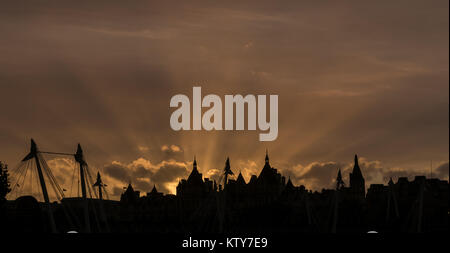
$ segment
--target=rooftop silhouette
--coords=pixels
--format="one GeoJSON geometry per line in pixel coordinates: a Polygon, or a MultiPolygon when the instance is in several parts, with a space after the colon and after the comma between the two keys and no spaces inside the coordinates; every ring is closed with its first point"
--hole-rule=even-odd
{"type": "MultiPolygon", "coordinates": [[[[85,187],[82,198],[65,198],[62,193],[61,202],[50,202],[40,203],[32,196],[22,196],[14,200],[7,201],[2,208],[1,218],[5,223],[4,229],[11,229],[15,231],[35,231],[62,232],[72,230],[88,232],[258,232],[312,232],[357,233],[372,230],[390,232],[398,231],[409,232],[433,232],[448,231],[448,181],[417,176],[413,181],[400,177],[396,183],[391,178],[387,185],[377,184],[370,185],[367,191],[363,172],[356,154],[348,184],[344,182],[340,168],[337,172],[336,189],[325,189],[320,192],[313,192],[304,186],[295,186],[290,178],[286,179],[270,163],[268,150],[265,155],[263,167],[258,175],[253,175],[247,183],[240,171],[235,180],[227,177],[234,174],[230,157],[226,158],[223,174],[218,181],[203,177],[197,168],[198,164],[195,155],[192,165],[192,169],[187,179],[180,180],[176,188],[176,195],[160,193],[155,184],[151,191],[141,196],[141,192],[134,189],[131,182],[125,187],[119,201],[105,199],[102,195],[107,194],[99,172],[95,182],[90,177],[89,167],[83,157],[81,146],[79,144],[74,157],[80,166],[80,176],[85,174],[85,187]],[[96,191],[90,186],[99,187],[96,191]]],[[[47,174],[51,172],[33,140],[30,151],[23,162],[35,159],[36,164],[47,174]]]]}

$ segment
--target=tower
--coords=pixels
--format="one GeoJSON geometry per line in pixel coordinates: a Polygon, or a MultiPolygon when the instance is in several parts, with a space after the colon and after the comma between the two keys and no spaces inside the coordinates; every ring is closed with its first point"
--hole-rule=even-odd
{"type": "Polygon", "coordinates": [[[204,183],[202,174],[198,171],[196,158],[194,155],[193,166],[192,170],[191,172],[187,179],[188,180],[181,180],[178,185],[177,188],[177,195],[183,196],[185,197],[197,199],[202,197],[206,195],[207,191],[207,190],[204,183]]]}
{"type": "MultiPolygon", "coordinates": [[[[266,150],[265,158],[265,162],[264,166],[256,180],[256,184],[255,193],[260,196],[266,201],[272,200],[276,198],[280,192],[284,189],[285,185],[282,177],[280,173],[278,173],[277,169],[272,167],[269,162],[268,150],[266,150]]],[[[249,184],[252,185],[252,180],[250,180],[249,184]]]]}
{"type": "Polygon", "coordinates": [[[365,181],[362,175],[361,169],[360,169],[357,155],[355,154],[354,162],[354,166],[352,171],[349,175],[350,179],[350,188],[355,197],[361,198],[365,198],[365,181]]]}
{"type": "Polygon", "coordinates": [[[187,180],[188,183],[196,184],[198,185],[203,183],[202,174],[200,173],[199,172],[197,168],[197,163],[195,155],[194,158],[193,163],[193,167],[192,171],[187,180]]]}

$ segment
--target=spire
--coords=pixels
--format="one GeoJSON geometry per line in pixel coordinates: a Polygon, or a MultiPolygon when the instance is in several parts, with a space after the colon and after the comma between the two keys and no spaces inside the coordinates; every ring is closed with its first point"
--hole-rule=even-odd
{"type": "Polygon", "coordinates": [[[126,192],[134,192],[134,190],[131,184],[131,182],[129,182],[129,184],[127,188],[126,187],[126,192]]]}
{"type": "Polygon", "coordinates": [[[152,193],[158,193],[157,189],[156,188],[155,183],[154,186],[151,192],[152,193]]]}
{"type": "Polygon", "coordinates": [[[203,181],[202,180],[202,176],[199,172],[197,168],[197,164],[196,157],[194,154],[193,168],[192,171],[189,176],[187,180],[189,182],[191,182],[193,180],[197,182],[203,181]]]}
{"type": "Polygon", "coordinates": [[[356,196],[363,198],[365,198],[365,181],[358,163],[358,157],[355,153],[354,164],[354,166],[352,171],[349,176],[350,178],[350,187],[356,196]]]}
{"type": "Polygon", "coordinates": [[[290,175],[288,179],[288,180],[285,186],[283,191],[285,194],[289,194],[293,192],[294,190],[295,192],[295,187],[292,182],[290,178],[290,175]]]}
{"type": "Polygon", "coordinates": [[[288,181],[286,185],[286,186],[291,187],[293,186],[290,176],[288,177],[288,181]]]}
{"type": "Polygon", "coordinates": [[[193,171],[196,170],[197,170],[197,165],[196,156],[194,155],[193,167],[193,171]]]}
{"type": "Polygon", "coordinates": [[[354,163],[354,167],[352,173],[355,176],[359,176],[357,177],[361,176],[362,178],[362,173],[360,168],[359,166],[358,157],[355,153],[354,163]]]}
{"type": "Polygon", "coordinates": [[[269,162],[268,150],[266,148],[265,163],[263,169],[261,171],[259,176],[258,177],[258,178],[262,176],[263,175],[269,175],[269,178],[274,172],[269,162]]]}

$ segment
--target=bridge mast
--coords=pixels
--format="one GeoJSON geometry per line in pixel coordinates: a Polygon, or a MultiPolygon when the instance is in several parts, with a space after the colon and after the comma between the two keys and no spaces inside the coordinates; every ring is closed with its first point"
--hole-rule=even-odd
{"type": "Polygon", "coordinates": [[[56,227],[52,211],[51,210],[51,205],[49,199],[48,193],[43,173],[42,171],[40,159],[39,159],[37,146],[33,139],[31,139],[31,143],[30,152],[22,161],[26,161],[34,158],[35,160],[36,165],[40,183],[45,203],[46,203],[48,213],[49,217],[50,225],[52,233],[56,233],[56,227]]]}
{"type": "Polygon", "coordinates": [[[80,177],[82,192],[82,197],[84,204],[84,214],[85,228],[88,233],[91,231],[90,227],[90,223],[88,205],[87,199],[86,188],[85,173],[84,168],[87,164],[84,159],[83,152],[80,144],[78,144],[76,154],[74,155],[75,157],[76,162],[78,162],[80,167],[80,177]]]}
{"type": "Polygon", "coordinates": [[[233,173],[230,166],[230,162],[228,156],[227,158],[224,170],[224,185],[223,187],[225,191],[225,188],[228,182],[228,177],[229,175],[233,175],[233,173]]]}
{"type": "Polygon", "coordinates": [[[99,171],[97,174],[97,178],[96,183],[92,186],[97,186],[98,188],[99,198],[100,200],[104,199],[102,197],[102,187],[104,186],[102,181],[101,178],[99,171]]]}

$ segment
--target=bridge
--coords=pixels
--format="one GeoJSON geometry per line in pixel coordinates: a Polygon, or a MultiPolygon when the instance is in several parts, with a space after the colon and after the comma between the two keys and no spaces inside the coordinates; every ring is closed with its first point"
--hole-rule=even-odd
{"type": "MultiPolygon", "coordinates": [[[[33,176],[36,181],[43,198],[51,232],[58,233],[50,199],[49,190],[47,185],[50,185],[54,197],[63,205],[66,217],[72,225],[74,220],[78,220],[71,207],[64,199],[66,199],[65,194],[66,189],[61,187],[48,164],[43,154],[68,157],[74,160],[74,168],[72,180],[72,186],[75,173],[78,172],[78,189],[81,189],[81,197],[83,208],[83,216],[84,226],[74,226],[84,232],[89,233],[91,232],[90,212],[95,214],[95,219],[98,219],[97,214],[99,214],[101,220],[106,223],[102,202],[97,207],[93,203],[93,199],[103,200],[103,193],[109,198],[106,186],[102,181],[100,173],[98,171],[96,181],[93,180],[88,164],[85,160],[82,148],[79,143],[75,153],[65,153],[59,152],[41,151],[38,147],[35,141],[31,138],[31,144],[29,153],[23,158],[16,168],[12,170],[12,176],[15,181],[11,190],[11,194],[20,195],[23,189],[28,189],[33,196],[33,176]]],[[[96,224],[100,227],[98,220],[96,224]]]]}

